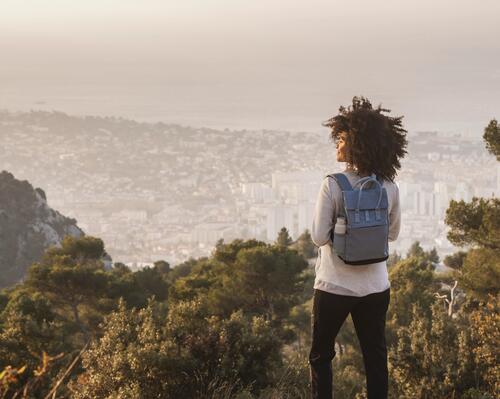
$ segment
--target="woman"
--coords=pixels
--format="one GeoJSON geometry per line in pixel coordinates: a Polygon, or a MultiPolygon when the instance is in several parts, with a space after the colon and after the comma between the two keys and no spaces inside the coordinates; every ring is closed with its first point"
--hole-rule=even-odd
{"type": "MultiPolygon", "coordinates": [[[[368,399],[387,398],[388,385],[387,352],[385,338],[385,320],[390,298],[390,289],[386,261],[364,265],[347,265],[333,251],[331,233],[342,202],[342,191],[334,179],[326,177],[323,181],[318,195],[311,233],[313,242],[319,247],[314,286],[312,321],[312,343],[309,355],[312,394],[313,398],[332,399],[332,360],[336,353],[334,347],[336,337],[347,316],[351,315],[362,351],[366,374],[368,399]]],[[[394,181],[397,171],[401,167],[400,160],[406,153],[406,133],[401,124],[402,117],[391,117],[382,113],[391,111],[380,107],[373,108],[369,100],[363,97],[353,97],[352,106],[339,108],[339,114],[322,124],[331,129],[331,137],[337,145],[337,161],[347,163],[346,168],[343,172],[352,185],[360,178],[374,174],[382,179],[388,198],[389,226],[388,240],[393,242],[399,235],[400,221],[399,190],[394,181]]]]}

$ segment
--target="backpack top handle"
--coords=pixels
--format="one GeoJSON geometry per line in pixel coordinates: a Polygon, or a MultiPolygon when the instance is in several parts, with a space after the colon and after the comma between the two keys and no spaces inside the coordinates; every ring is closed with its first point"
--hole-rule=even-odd
{"type": "Polygon", "coordinates": [[[377,204],[375,208],[376,218],[378,220],[380,220],[380,214],[379,207],[382,199],[383,189],[382,191],[382,186],[377,179],[371,176],[370,176],[362,183],[360,189],[359,189],[357,205],[355,211],[355,221],[359,223],[359,211],[362,193],[363,191],[363,187],[368,183],[372,181],[375,182],[379,191],[379,196],[377,204]]]}
{"type": "Polygon", "coordinates": [[[367,180],[374,178],[376,178],[376,176],[373,172],[370,176],[366,176],[359,179],[353,184],[353,187],[357,186],[358,184],[362,183],[367,180]]]}
{"type": "Polygon", "coordinates": [[[354,189],[358,184],[363,183],[367,180],[376,179],[380,183],[380,179],[375,175],[377,174],[373,173],[369,176],[366,176],[359,179],[352,185],[351,184],[347,178],[343,173],[336,173],[334,174],[330,174],[325,177],[332,177],[337,183],[340,187],[342,191],[350,191],[354,189]]]}

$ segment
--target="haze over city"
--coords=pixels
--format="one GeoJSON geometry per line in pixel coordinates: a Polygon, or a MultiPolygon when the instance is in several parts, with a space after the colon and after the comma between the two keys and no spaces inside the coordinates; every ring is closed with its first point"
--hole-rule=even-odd
{"type": "Polygon", "coordinates": [[[459,0],[425,1],[268,1],[246,2],[218,0],[154,1],[117,1],[113,0],[77,2],[8,1],[1,2],[0,23],[0,108],[12,110],[53,109],[75,114],[113,115],[148,121],[162,121],[198,127],[259,128],[322,131],[321,122],[337,111],[339,105],[348,104],[353,95],[363,95],[405,117],[405,125],[410,130],[433,130],[478,135],[499,109],[500,87],[500,23],[500,2],[493,0],[471,2],[459,0]]]}

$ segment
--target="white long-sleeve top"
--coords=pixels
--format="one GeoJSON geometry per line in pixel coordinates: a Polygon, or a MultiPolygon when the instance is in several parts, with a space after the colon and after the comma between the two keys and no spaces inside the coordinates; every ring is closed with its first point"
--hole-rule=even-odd
{"type": "MultiPolygon", "coordinates": [[[[318,247],[318,256],[315,267],[315,277],[314,288],[341,295],[356,296],[364,296],[372,293],[381,292],[390,287],[387,269],[387,261],[364,265],[347,265],[336,255],[332,245],[331,232],[333,228],[342,203],[342,190],[333,178],[325,177],[318,194],[312,226],[311,236],[314,243],[318,247]]],[[[388,239],[393,242],[399,235],[401,220],[401,212],[399,200],[399,190],[397,185],[393,182],[384,179],[383,185],[386,189],[388,198],[389,226],[388,239]]],[[[361,177],[350,169],[345,169],[344,172],[352,186],[361,177]]]]}

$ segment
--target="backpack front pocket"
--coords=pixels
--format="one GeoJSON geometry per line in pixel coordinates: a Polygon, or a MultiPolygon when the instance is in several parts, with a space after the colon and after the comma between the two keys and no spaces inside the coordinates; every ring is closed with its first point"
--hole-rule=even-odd
{"type": "Polygon", "coordinates": [[[346,260],[353,261],[376,259],[384,258],[388,255],[387,240],[388,230],[388,226],[386,224],[373,226],[353,228],[349,229],[347,239],[345,246],[345,256],[346,260]]]}

